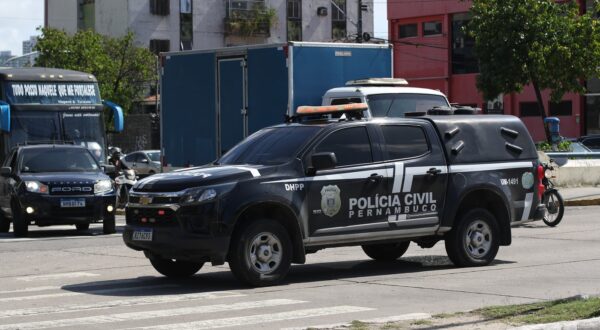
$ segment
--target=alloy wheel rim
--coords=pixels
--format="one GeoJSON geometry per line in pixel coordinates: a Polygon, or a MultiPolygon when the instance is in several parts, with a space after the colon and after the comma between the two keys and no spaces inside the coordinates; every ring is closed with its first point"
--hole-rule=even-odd
{"type": "Polygon", "coordinates": [[[481,220],[476,220],[469,225],[466,231],[464,239],[466,250],[469,255],[470,256],[475,259],[480,259],[484,257],[488,254],[491,249],[493,237],[489,225],[485,222],[481,220]]]}

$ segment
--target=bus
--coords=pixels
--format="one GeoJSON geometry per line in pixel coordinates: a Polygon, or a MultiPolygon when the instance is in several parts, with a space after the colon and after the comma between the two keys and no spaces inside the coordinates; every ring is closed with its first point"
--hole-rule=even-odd
{"type": "Polygon", "coordinates": [[[101,100],[97,80],[93,75],[82,72],[60,69],[34,67],[32,68],[0,68],[0,161],[3,162],[10,150],[17,145],[48,143],[68,143],[87,147],[101,164],[107,164],[107,147],[104,110],[109,109],[115,132],[122,132],[124,123],[123,112],[121,107],[111,102],[101,100]]]}

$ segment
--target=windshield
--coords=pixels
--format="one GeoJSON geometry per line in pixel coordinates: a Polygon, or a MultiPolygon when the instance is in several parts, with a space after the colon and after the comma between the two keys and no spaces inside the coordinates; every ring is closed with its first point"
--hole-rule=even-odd
{"type": "Polygon", "coordinates": [[[402,117],[409,112],[424,112],[436,106],[448,107],[449,105],[446,99],[442,96],[438,95],[420,94],[398,93],[392,94],[379,94],[369,95],[367,101],[373,117],[402,117]]]}
{"type": "Polygon", "coordinates": [[[20,172],[25,173],[58,172],[95,172],[99,170],[99,166],[87,149],[71,148],[33,148],[31,149],[24,149],[21,154],[20,172]]]}
{"type": "Polygon", "coordinates": [[[64,130],[65,130],[65,141],[74,141],[74,144],[83,146],[89,149],[99,163],[105,163],[104,129],[101,114],[98,112],[68,112],[62,113],[64,130]]]}
{"type": "Polygon", "coordinates": [[[300,148],[316,134],[320,129],[320,127],[299,126],[295,127],[288,126],[284,127],[269,128],[258,131],[241,142],[218,160],[217,164],[246,164],[273,165],[282,164],[291,161],[297,154],[300,148]]]}
{"type": "Polygon", "coordinates": [[[11,114],[11,131],[9,138],[10,147],[12,147],[25,144],[29,142],[43,142],[50,143],[61,140],[59,117],[56,112],[40,111],[13,111],[11,114]]]}
{"type": "Polygon", "coordinates": [[[160,162],[160,152],[147,152],[147,156],[149,157],[151,161],[156,162],[160,162]]]}

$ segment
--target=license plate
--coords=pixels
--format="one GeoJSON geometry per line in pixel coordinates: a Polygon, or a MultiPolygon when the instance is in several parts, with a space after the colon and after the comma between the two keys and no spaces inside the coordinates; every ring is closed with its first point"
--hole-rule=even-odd
{"type": "Polygon", "coordinates": [[[139,203],[143,205],[147,205],[152,204],[153,197],[142,196],[139,199],[139,203]]]}
{"type": "Polygon", "coordinates": [[[132,240],[137,241],[152,241],[152,233],[153,235],[152,229],[135,229],[132,235],[132,240]]]}
{"type": "Polygon", "coordinates": [[[60,203],[62,208],[72,208],[85,207],[85,199],[81,198],[83,199],[61,199],[60,203]]]}

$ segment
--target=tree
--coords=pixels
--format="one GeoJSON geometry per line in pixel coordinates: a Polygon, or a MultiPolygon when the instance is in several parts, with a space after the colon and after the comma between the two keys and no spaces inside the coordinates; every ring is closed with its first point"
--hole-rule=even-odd
{"type": "MultiPolygon", "coordinates": [[[[559,102],[566,92],[584,93],[585,88],[582,83],[584,79],[600,76],[600,22],[589,13],[581,15],[579,7],[575,0],[558,3],[554,0],[473,0],[472,12],[473,16],[467,27],[468,32],[475,38],[475,51],[479,62],[480,74],[477,79],[477,87],[483,94],[486,99],[492,99],[503,93],[521,92],[525,85],[531,84],[535,91],[538,105],[542,120],[547,117],[541,94],[541,90],[547,89],[551,90],[551,102],[559,102]]],[[[550,139],[547,125],[545,125],[546,137],[550,139]]]]}
{"type": "Polygon", "coordinates": [[[102,97],[121,105],[127,114],[132,108],[134,104],[143,98],[148,89],[148,84],[153,84],[156,79],[156,58],[149,50],[134,46],[134,36],[131,32],[120,38],[112,38],[104,36],[89,30],[81,30],[71,36],[62,30],[50,28],[41,28],[42,33],[34,49],[40,52],[36,62],[36,66],[61,68],[87,72],[97,77],[102,97]]]}

